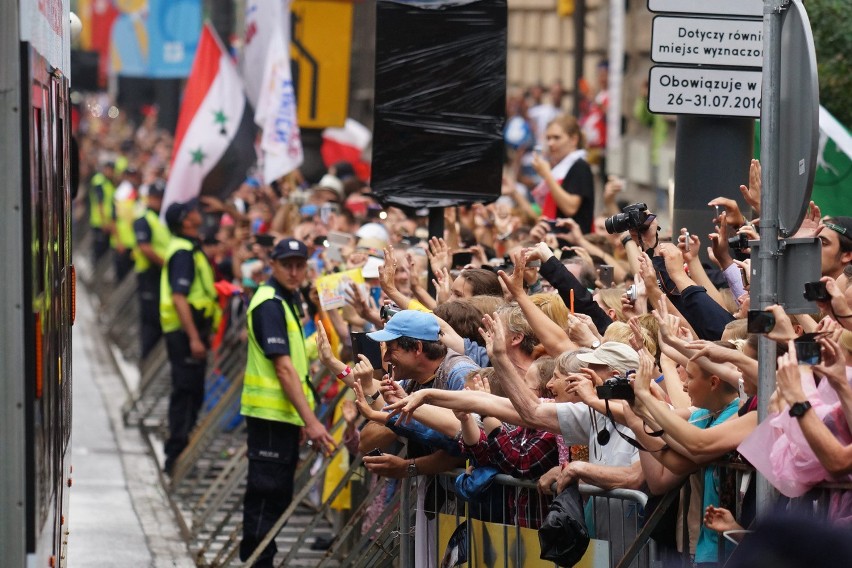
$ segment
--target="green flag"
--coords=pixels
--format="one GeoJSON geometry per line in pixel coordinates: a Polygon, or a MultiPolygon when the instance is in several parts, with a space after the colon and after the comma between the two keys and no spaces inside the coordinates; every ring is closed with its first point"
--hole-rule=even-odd
{"type": "Polygon", "coordinates": [[[852,215],[852,138],[848,129],[836,120],[822,105],[819,112],[820,136],[816,171],[812,199],[819,205],[823,215],[852,215]]]}

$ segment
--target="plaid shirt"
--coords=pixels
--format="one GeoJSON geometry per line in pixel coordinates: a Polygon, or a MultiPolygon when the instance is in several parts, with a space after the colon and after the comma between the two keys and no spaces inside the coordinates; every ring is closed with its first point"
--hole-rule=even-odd
{"type": "MultiPolygon", "coordinates": [[[[497,468],[501,473],[523,479],[535,479],[559,464],[559,449],[556,435],[546,431],[520,427],[510,431],[501,426],[495,429],[488,435],[480,428],[480,441],[471,447],[461,443],[465,451],[481,466],[491,465],[497,468]]],[[[504,488],[508,511],[507,520],[514,519],[518,526],[537,528],[547,513],[550,498],[542,496],[536,490],[504,488]]]]}

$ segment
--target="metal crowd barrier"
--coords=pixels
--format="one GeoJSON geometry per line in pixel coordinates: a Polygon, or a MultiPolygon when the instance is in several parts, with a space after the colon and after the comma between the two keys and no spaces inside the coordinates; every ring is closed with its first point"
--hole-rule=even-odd
{"type": "MultiPolygon", "coordinates": [[[[422,476],[402,485],[400,520],[400,567],[404,568],[441,566],[454,554],[466,554],[469,566],[492,566],[496,568],[551,566],[555,565],[541,560],[537,529],[548,511],[549,499],[541,498],[535,481],[518,479],[503,475],[496,476],[488,493],[478,503],[470,504],[457,498],[452,489],[454,479],[462,470],[434,476],[422,476]],[[416,501],[416,507],[404,505],[416,501]],[[519,507],[518,502],[526,502],[525,506],[519,507]]],[[[621,489],[606,491],[581,483],[580,492],[588,500],[586,517],[594,520],[589,529],[595,535],[584,558],[587,566],[603,567],[652,566],[656,558],[653,543],[649,536],[665,509],[677,495],[676,491],[669,493],[653,515],[645,519],[644,510],[648,495],[639,491],[621,489]]]]}

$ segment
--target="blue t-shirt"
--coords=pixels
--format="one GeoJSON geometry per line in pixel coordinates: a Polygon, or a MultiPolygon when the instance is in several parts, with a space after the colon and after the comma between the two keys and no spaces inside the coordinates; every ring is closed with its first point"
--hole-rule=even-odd
{"type": "MultiPolygon", "coordinates": [[[[713,563],[718,562],[718,533],[706,527],[701,523],[699,538],[696,548],[695,563],[713,563]]],[[[700,428],[706,429],[723,422],[737,414],[739,407],[739,399],[735,398],[719,415],[714,417],[707,409],[699,409],[691,414],[689,422],[700,428]]],[[[715,465],[710,465],[704,468],[704,485],[702,519],[704,510],[710,505],[719,506],[720,498],[718,491],[718,484],[717,469],[715,465]]]]}

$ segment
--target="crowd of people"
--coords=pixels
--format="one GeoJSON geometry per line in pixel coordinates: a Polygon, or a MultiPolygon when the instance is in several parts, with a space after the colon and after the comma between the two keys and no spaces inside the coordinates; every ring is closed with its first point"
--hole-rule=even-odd
{"type": "MultiPolygon", "coordinates": [[[[558,112],[544,124],[541,149],[532,155],[533,176],[508,165],[500,197],[493,203],[446,208],[444,235],[428,235],[426,217],[377,203],[348,163],[334,164],[317,184],[309,185],[295,173],[269,186],[250,176],[227,201],[207,196],[160,211],[172,140],[149,119],[136,129],[120,121],[86,117],[81,132],[81,158],[89,182],[87,204],[96,260],[111,254],[119,278],[135,268],[139,284],[141,354],[146,355],[163,335],[173,370],[165,469],[168,473],[187,443],[203,399],[207,356],[225,327],[244,321],[248,358],[241,403],[248,430],[249,464],[241,558],[247,558],[291,500],[300,439],[327,455],[336,443],[313,410],[323,400],[310,383],[311,369],[322,369],[352,391],[342,413],[349,424],[343,441],[386,486],[371,507],[373,520],[402,480],[467,467],[474,487],[461,481],[457,498],[470,500],[484,520],[538,529],[554,495],[579,481],[605,489],[630,488],[658,497],[686,484],[692,488],[688,542],[681,542],[680,530],[655,531],[658,549],[674,557],[686,547],[696,566],[717,565],[721,533],[744,535],[755,520],[754,481],[738,486],[721,458],[750,462],[788,498],[799,497],[820,481],[844,481],[852,470],[850,371],[852,356],[852,217],[823,218],[813,203],[797,236],[818,237],[822,244],[820,289],[815,314],[789,316],[781,305],[770,306],[759,330],[749,324],[750,242],[759,238],[760,170],[755,160],[742,194],[751,211],[742,211],[736,201],[722,196],[707,204],[717,232],[701,236],[686,228],[664,228],[645,204],[615,205],[621,186],[609,181],[600,206],[580,124],[558,112]],[[778,343],[777,391],[769,394],[772,419],[757,424],[757,341],[761,332],[778,343]],[[359,269],[364,283],[350,287],[344,307],[325,308],[315,282],[321,276],[359,269]],[[537,481],[539,491],[519,489],[506,499],[486,485],[495,472],[537,481]],[[381,358],[371,360],[352,339],[354,332],[380,345],[381,358]],[[817,358],[796,357],[810,348],[817,358]]],[[[614,562],[621,557],[636,533],[611,534],[604,518],[635,518],[635,507],[617,500],[595,503],[588,527],[595,537],[610,541],[614,562]]],[[[847,491],[833,490],[828,517],[845,523],[852,513],[847,491]]],[[[255,565],[271,565],[276,546],[272,542],[255,565]]]]}

